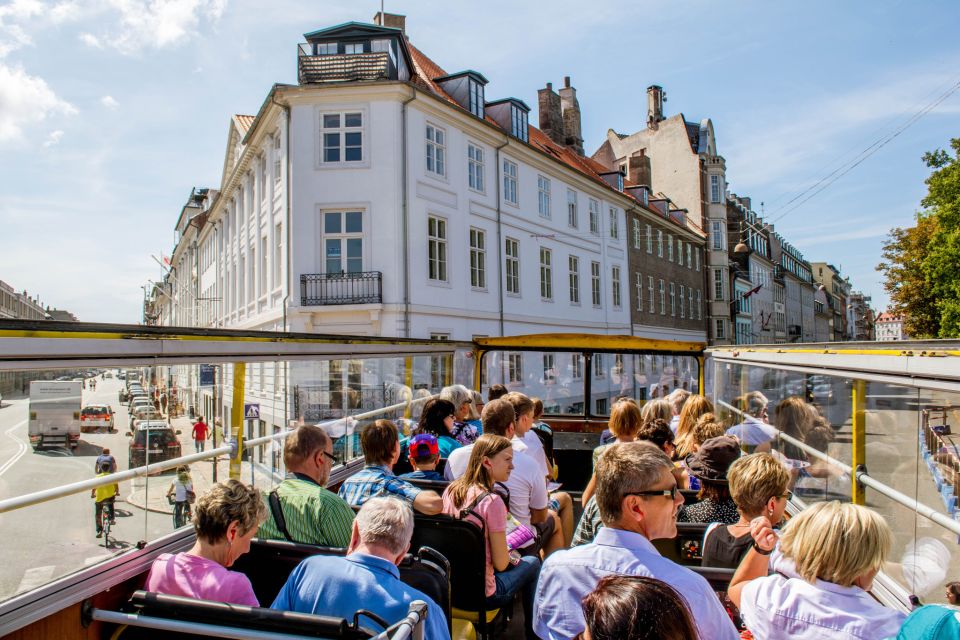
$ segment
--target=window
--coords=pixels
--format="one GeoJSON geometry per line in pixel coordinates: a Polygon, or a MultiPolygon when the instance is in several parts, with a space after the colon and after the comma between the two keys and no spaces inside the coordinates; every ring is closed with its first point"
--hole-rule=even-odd
{"type": "Polygon", "coordinates": [[[447,282],[447,243],[446,220],[432,216],[428,216],[428,280],[447,282]]]}
{"type": "Polygon", "coordinates": [[[591,264],[591,276],[592,302],[593,306],[598,307],[601,305],[601,276],[600,263],[593,261],[591,264]]]}
{"type": "Polygon", "coordinates": [[[273,287],[276,288],[281,286],[282,271],[281,266],[282,262],[283,231],[282,224],[275,225],[274,238],[273,273],[273,287]]]}
{"type": "Polygon", "coordinates": [[[386,39],[371,40],[371,52],[390,52],[390,40],[386,39]]]}
{"type": "Polygon", "coordinates": [[[541,247],[539,252],[540,260],[540,290],[541,298],[547,300],[552,300],[552,253],[550,249],[541,247]]]}
{"type": "Polygon", "coordinates": [[[571,378],[574,380],[578,380],[582,379],[583,375],[582,367],[583,363],[583,358],[581,354],[572,354],[571,359],[571,378]]]}
{"type": "Polygon", "coordinates": [[[657,229],[657,257],[663,258],[663,234],[662,230],[657,229]]]}
{"type": "Polygon", "coordinates": [[[632,221],[632,225],[633,247],[639,250],[641,247],[641,230],[640,221],[634,218],[632,221]]]}
{"type": "Polygon", "coordinates": [[[660,306],[660,315],[666,315],[666,307],[665,288],[663,279],[658,279],[658,290],[660,306]]]}
{"type": "Polygon", "coordinates": [[[550,180],[542,175],[538,175],[538,210],[541,217],[549,218],[551,214],[550,209],[550,180]]]}
{"type": "Polygon", "coordinates": [[[635,274],[636,304],[636,311],[643,311],[643,279],[641,273],[637,272],[635,274]]]}
{"type": "Polygon", "coordinates": [[[321,43],[316,46],[316,51],[317,55],[333,55],[337,54],[337,42],[331,43],[321,43]]]}
{"type": "Polygon", "coordinates": [[[725,300],[724,274],[722,269],[717,269],[713,271],[714,294],[714,300],[721,301],[725,300]]]}
{"type": "Polygon", "coordinates": [[[615,240],[619,239],[618,209],[610,207],[609,210],[610,234],[610,238],[615,240]]]}
{"type": "Polygon", "coordinates": [[[693,252],[692,243],[688,242],[686,246],[687,266],[689,268],[693,268],[693,258],[692,256],[693,252]]]}
{"type": "Polygon", "coordinates": [[[511,103],[511,134],[524,142],[528,142],[528,113],[522,109],[517,105],[511,103]]]}
{"type": "Polygon", "coordinates": [[[348,273],[357,273],[363,271],[363,228],[362,213],[358,211],[346,212],[323,212],[324,235],[324,247],[325,269],[327,274],[348,273]]]}
{"type": "Polygon", "coordinates": [[[713,250],[725,250],[726,242],[724,224],[720,221],[713,221],[711,226],[712,246],[713,250]]]}
{"type": "Polygon", "coordinates": [[[613,266],[611,270],[612,288],[612,301],[615,308],[621,307],[621,270],[619,266],[613,266]]]}
{"type": "Polygon", "coordinates": [[[363,43],[348,43],[344,45],[344,54],[359,54],[363,53],[363,43]]]}
{"type": "Polygon", "coordinates": [[[506,238],[505,243],[506,269],[505,267],[506,289],[507,293],[512,294],[520,294],[519,277],[520,268],[519,259],[519,243],[516,239],[506,238]]]}
{"type": "Polygon", "coordinates": [[[700,248],[696,248],[694,252],[695,269],[698,273],[700,271],[701,259],[701,252],[700,248]]]}
{"type": "Polygon", "coordinates": [[[654,280],[653,276],[648,276],[647,280],[648,282],[648,301],[649,307],[648,309],[651,314],[656,312],[655,302],[654,287],[654,280]]]}
{"type": "Polygon", "coordinates": [[[702,321],[702,299],[701,290],[697,288],[696,293],[696,299],[697,319],[702,321]]]}
{"type": "Polygon", "coordinates": [[[648,254],[653,254],[653,242],[652,227],[648,223],[645,227],[646,235],[646,250],[648,254]]]}
{"type": "Polygon", "coordinates": [[[469,187],[474,190],[480,192],[484,192],[484,156],[482,148],[472,143],[468,145],[468,175],[469,187]]]}
{"type": "Polygon", "coordinates": [[[723,319],[716,319],[714,329],[714,337],[717,339],[725,339],[725,323],[723,319]]]}
{"type": "Polygon", "coordinates": [[[682,267],[684,263],[684,257],[683,244],[681,239],[677,236],[677,263],[682,267]]]}
{"type": "Polygon", "coordinates": [[[672,281],[669,284],[670,312],[671,317],[676,315],[675,296],[675,285],[672,281]]]}
{"type": "Polygon", "coordinates": [[[593,199],[589,199],[589,213],[590,233],[597,236],[600,236],[600,203],[593,199]]]}
{"type": "Polygon", "coordinates": [[[608,415],[608,398],[598,398],[596,401],[596,409],[595,411],[596,415],[608,415]]]}
{"type": "Polygon", "coordinates": [[[442,129],[431,124],[427,124],[426,129],[426,165],[427,171],[441,177],[445,175],[445,131],[442,129]]]}
{"type": "Polygon", "coordinates": [[[274,151],[274,181],[278,183],[281,179],[281,163],[282,159],[281,150],[281,138],[279,132],[274,137],[274,141],[273,145],[274,151]]]}
{"type": "Polygon", "coordinates": [[[673,262],[674,255],[673,246],[673,236],[668,233],[666,237],[667,249],[667,258],[669,262],[673,262]]]}
{"type": "Polygon", "coordinates": [[[518,203],[518,182],[517,178],[518,170],[517,164],[508,160],[503,160],[503,188],[505,201],[517,205],[518,203]]]}
{"type": "Polygon", "coordinates": [[[568,226],[574,228],[578,228],[577,194],[574,190],[568,189],[568,226]]]}
{"type": "Polygon", "coordinates": [[[554,382],[556,377],[555,358],[555,354],[543,354],[542,358],[543,364],[543,382],[554,382]]]}
{"type": "Polygon", "coordinates": [[[485,272],[485,231],[471,227],[470,232],[470,275],[471,285],[473,288],[486,289],[485,272]]]}
{"type": "Polygon", "coordinates": [[[722,203],[721,192],[721,184],[719,175],[710,175],[711,195],[711,203],[722,203]]]}
{"type": "Polygon", "coordinates": [[[363,161],[363,114],[358,112],[345,112],[343,113],[324,113],[321,117],[323,147],[322,152],[322,162],[327,163],[358,162],[363,161]]]}
{"type": "Polygon", "coordinates": [[[679,315],[681,319],[685,319],[685,288],[682,284],[678,286],[679,302],[679,315]]]}
{"type": "Polygon", "coordinates": [[[594,377],[599,378],[605,377],[604,359],[603,354],[597,353],[593,355],[593,361],[594,377]]]}
{"type": "Polygon", "coordinates": [[[484,85],[473,79],[469,79],[469,111],[479,118],[484,118],[484,85]]]}
{"type": "Polygon", "coordinates": [[[579,285],[579,258],[571,254],[568,258],[569,301],[573,304],[580,304],[579,285]]]}
{"type": "Polygon", "coordinates": [[[508,382],[521,382],[523,377],[522,368],[522,353],[511,353],[507,355],[508,365],[508,382]]]}

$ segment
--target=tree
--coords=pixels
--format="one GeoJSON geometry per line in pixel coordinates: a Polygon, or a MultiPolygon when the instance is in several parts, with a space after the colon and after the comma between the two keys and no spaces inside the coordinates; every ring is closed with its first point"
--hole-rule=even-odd
{"type": "Polygon", "coordinates": [[[892,312],[905,317],[905,330],[910,336],[918,338],[939,336],[940,314],[931,288],[926,280],[922,260],[927,254],[930,241],[937,229],[937,217],[918,215],[916,226],[907,228],[893,228],[881,251],[884,261],[876,268],[885,274],[884,288],[890,296],[892,312]]]}

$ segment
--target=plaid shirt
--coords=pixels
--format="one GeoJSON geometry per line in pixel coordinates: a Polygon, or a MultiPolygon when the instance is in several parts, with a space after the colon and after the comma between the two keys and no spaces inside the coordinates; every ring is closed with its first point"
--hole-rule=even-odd
{"type": "Polygon", "coordinates": [[[360,507],[370,498],[381,496],[391,496],[399,498],[405,501],[412,507],[415,498],[420,494],[422,490],[394,475],[391,470],[384,466],[369,465],[343,482],[339,491],[339,496],[352,506],[360,507]]]}

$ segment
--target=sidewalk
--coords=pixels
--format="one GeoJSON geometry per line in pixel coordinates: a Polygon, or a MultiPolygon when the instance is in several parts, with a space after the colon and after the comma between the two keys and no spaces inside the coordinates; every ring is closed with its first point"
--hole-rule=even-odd
{"type": "MultiPolygon", "coordinates": [[[[134,479],[131,483],[130,491],[125,499],[131,506],[157,513],[172,514],[174,509],[166,497],[167,491],[176,478],[175,473],[171,470],[160,475],[134,479]]],[[[259,451],[253,451],[253,456],[257,462],[251,464],[248,460],[242,463],[240,481],[262,489],[271,487],[276,483],[269,467],[270,462],[268,452],[263,452],[266,465],[259,463],[259,451]],[[253,475],[251,479],[251,467],[253,475]]],[[[207,491],[214,483],[214,463],[212,459],[190,464],[190,472],[195,492],[198,497],[207,491]]],[[[195,452],[192,436],[192,421],[186,416],[175,418],[170,421],[173,429],[182,431],[179,437],[182,447],[182,455],[188,455],[195,452]]],[[[220,456],[216,462],[216,478],[221,482],[229,479],[230,461],[226,456],[220,456]]],[[[213,448],[212,438],[205,443],[207,451],[213,448]]]]}

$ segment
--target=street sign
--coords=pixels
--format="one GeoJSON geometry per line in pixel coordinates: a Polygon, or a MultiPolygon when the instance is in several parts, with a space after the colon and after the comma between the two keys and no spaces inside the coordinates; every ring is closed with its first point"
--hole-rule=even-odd
{"type": "Polygon", "coordinates": [[[244,415],[245,419],[259,419],[260,415],[260,405],[257,403],[244,403],[244,415]]]}
{"type": "Polygon", "coordinates": [[[199,383],[201,387],[212,386],[214,385],[215,381],[214,365],[202,364],[201,363],[199,371],[199,383]]]}

